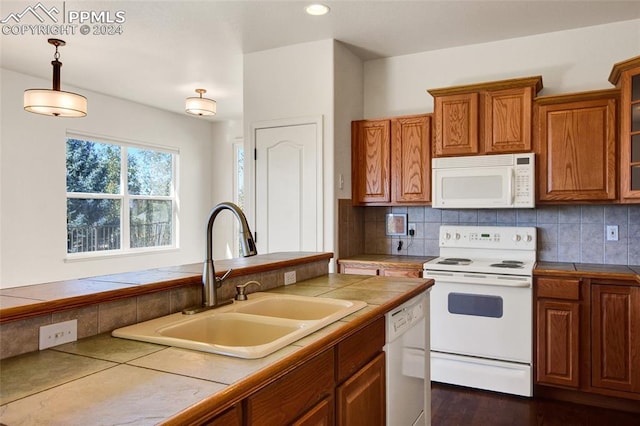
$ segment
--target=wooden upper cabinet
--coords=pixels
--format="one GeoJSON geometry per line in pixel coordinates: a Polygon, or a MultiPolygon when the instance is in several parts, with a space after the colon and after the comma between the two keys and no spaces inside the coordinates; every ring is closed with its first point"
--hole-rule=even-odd
{"type": "Polygon", "coordinates": [[[532,126],[531,122],[532,112],[533,88],[529,86],[519,88],[500,90],[488,90],[484,96],[485,101],[484,112],[484,153],[500,153],[532,151],[532,126]]]}
{"type": "Polygon", "coordinates": [[[391,179],[392,183],[392,199],[398,203],[425,203],[430,202],[431,198],[430,172],[431,168],[431,116],[420,116],[396,118],[391,120],[392,137],[391,141],[392,157],[391,179]]]}
{"type": "Polygon", "coordinates": [[[616,199],[616,136],[617,123],[616,108],[619,91],[614,89],[564,95],[540,97],[535,100],[535,108],[536,124],[535,128],[536,150],[539,155],[538,166],[538,202],[597,201],[608,201],[616,199]]]}
{"type": "Polygon", "coordinates": [[[395,205],[426,204],[430,201],[431,189],[430,181],[431,175],[431,114],[399,117],[379,120],[362,120],[352,122],[352,198],[355,205],[395,205]]]}
{"type": "Polygon", "coordinates": [[[352,122],[352,199],[360,203],[387,203],[391,201],[390,174],[391,159],[390,154],[390,132],[391,124],[389,120],[363,120],[352,122]]]}
{"type": "Polygon", "coordinates": [[[442,156],[469,155],[478,153],[478,117],[479,113],[478,98],[478,93],[459,94],[434,96],[434,155],[438,157],[442,156]]]}
{"type": "Polygon", "coordinates": [[[434,98],[434,122],[433,151],[435,157],[486,154],[494,154],[520,152],[528,152],[532,150],[532,99],[542,88],[542,77],[531,77],[428,90],[434,98]]]}
{"type": "Polygon", "coordinates": [[[640,203],[640,56],[615,64],[608,80],[620,90],[621,95],[620,104],[620,201],[624,203],[640,203]]]}

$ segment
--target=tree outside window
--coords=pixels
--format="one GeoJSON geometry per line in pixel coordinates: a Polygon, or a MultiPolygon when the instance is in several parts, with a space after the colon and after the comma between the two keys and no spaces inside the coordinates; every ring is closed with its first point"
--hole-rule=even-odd
{"type": "Polygon", "coordinates": [[[178,153],[148,147],[132,146],[121,143],[111,143],[76,136],[67,138],[66,178],[67,184],[67,253],[77,253],[125,251],[175,246],[175,165],[178,153]]]}

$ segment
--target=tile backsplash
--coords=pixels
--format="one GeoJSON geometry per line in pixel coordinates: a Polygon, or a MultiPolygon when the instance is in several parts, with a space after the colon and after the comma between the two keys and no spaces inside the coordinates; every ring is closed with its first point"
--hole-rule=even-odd
{"type": "Polygon", "coordinates": [[[438,256],[438,234],[440,225],[535,226],[538,230],[538,261],[633,265],[640,265],[640,205],[583,205],[543,206],[533,209],[473,209],[447,210],[428,207],[351,207],[351,200],[340,200],[339,206],[340,224],[339,257],[346,257],[358,254],[384,254],[430,256],[438,256]],[[390,237],[385,234],[385,217],[386,213],[407,213],[409,223],[416,223],[416,237],[390,237]],[[607,241],[605,231],[608,225],[618,225],[618,241],[607,241]],[[397,250],[400,241],[403,242],[401,250],[397,250]]]}

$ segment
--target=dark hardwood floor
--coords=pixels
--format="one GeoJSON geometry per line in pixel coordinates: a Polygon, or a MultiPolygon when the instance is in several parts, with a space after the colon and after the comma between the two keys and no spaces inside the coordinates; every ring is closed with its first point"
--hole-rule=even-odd
{"type": "Polygon", "coordinates": [[[527,398],[436,383],[432,383],[432,426],[539,426],[640,426],[640,414],[598,408],[589,406],[536,398],[527,398]]]}

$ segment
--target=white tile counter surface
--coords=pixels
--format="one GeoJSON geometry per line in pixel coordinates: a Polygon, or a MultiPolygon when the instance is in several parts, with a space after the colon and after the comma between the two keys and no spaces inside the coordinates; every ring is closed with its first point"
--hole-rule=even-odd
{"type": "Polygon", "coordinates": [[[0,424],[12,426],[25,425],[115,425],[124,424],[147,425],[160,424],[197,403],[241,383],[255,373],[304,349],[308,345],[346,327],[349,322],[359,317],[380,315],[380,305],[405,298],[406,293],[424,285],[425,280],[417,279],[329,274],[270,291],[300,295],[362,300],[368,303],[367,307],[264,358],[248,360],[116,338],[103,334],[53,348],[5,359],[0,362],[0,424]]]}

